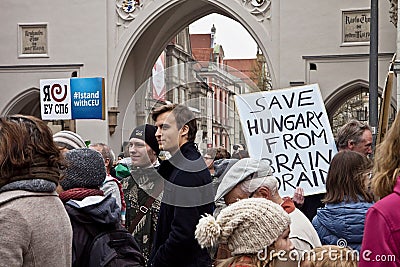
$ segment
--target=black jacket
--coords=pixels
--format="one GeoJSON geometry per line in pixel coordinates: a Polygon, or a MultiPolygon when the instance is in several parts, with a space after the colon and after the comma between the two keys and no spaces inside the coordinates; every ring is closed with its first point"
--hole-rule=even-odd
{"type": "Polygon", "coordinates": [[[178,267],[211,266],[211,260],[209,254],[206,249],[201,249],[194,236],[197,223],[203,214],[212,214],[214,206],[213,201],[213,192],[211,176],[197,148],[193,142],[188,142],[181,146],[179,151],[168,160],[163,161],[160,166],[158,171],[164,179],[164,190],[163,201],[161,205],[154,246],[152,256],[150,262],[150,266],[157,267],[178,267]]]}

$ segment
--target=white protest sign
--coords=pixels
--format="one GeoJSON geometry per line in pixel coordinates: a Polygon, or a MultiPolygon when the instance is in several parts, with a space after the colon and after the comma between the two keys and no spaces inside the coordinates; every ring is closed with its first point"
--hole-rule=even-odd
{"type": "Polygon", "coordinates": [[[325,181],[330,162],[337,151],[323,101],[317,84],[278,90],[266,91],[248,94],[236,95],[235,99],[240,117],[242,128],[247,144],[250,156],[254,158],[264,158],[269,161],[275,176],[279,182],[279,192],[284,196],[292,196],[296,187],[303,187],[306,196],[325,192],[325,181]]]}
{"type": "Polygon", "coordinates": [[[41,115],[43,120],[66,120],[71,119],[71,102],[70,83],[70,79],[55,79],[49,80],[40,80],[40,88],[41,110],[41,115]]]}

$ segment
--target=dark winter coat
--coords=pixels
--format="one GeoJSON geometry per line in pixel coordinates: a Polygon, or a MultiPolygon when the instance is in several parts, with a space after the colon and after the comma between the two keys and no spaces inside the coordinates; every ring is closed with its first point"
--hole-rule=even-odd
{"type": "Polygon", "coordinates": [[[93,240],[92,235],[85,226],[96,228],[101,232],[102,230],[113,229],[120,221],[120,211],[115,199],[110,195],[106,197],[98,196],[87,197],[82,201],[69,200],[65,205],[66,210],[71,220],[73,232],[73,244],[72,248],[73,250],[72,266],[86,266],[88,260],[86,251],[87,252],[93,240]]]}
{"type": "Polygon", "coordinates": [[[159,168],[160,175],[165,178],[163,199],[160,210],[159,218],[153,251],[150,263],[152,267],[180,267],[211,266],[211,260],[209,254],[206,249],[201,249],[194,236],[197,223],[203,214],[213,214],[213,193],[211,176],[197,148],[193,142],[188,142],[181,146],[179,151],[173,155],[170,159],[162,162],[159,168]]]}

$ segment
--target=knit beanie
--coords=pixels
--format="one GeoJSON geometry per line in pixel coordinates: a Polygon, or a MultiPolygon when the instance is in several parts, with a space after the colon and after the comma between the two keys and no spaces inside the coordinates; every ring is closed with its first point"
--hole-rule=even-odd
{"type": "Polygon", "coordinates": [[[146,144],[149,145],[156,154],[158,156],[160,152],[159,145],[157,140],[155,136],[157,129],[154,125],[144,124],[146,125],[141,125],[136,127],[132,132],[130,136],[130,140],[132,138],[137,138],[145,141],[146,144]]]}
{"type": "Polygon", "coordinates": [[[278,205],[269,200],[262,198],[251,198],[240,200],[232,204],[221,210],[216,220],[212,215],[203,216],[196,227],[195,237],[202,248],[207,247],[211,247],[218,243],[222,243],[227,244],[230,251],[233,256],[241,254],[255,254],[274,243],[278,238],[290,225],[290,218],[280,205],[278,205]]]}
{"type": "Polygon", "coordinates": [[[64,190],[68,190],[74,188],[81,188],[96,189],[100,187],[104,181],[106,177],[106,173],[105,164],[102,155],[97,151],[92,149],[86,148],[80,148],[78,149],[74,149],[69,151],[64,154],[67,162],[67,166],[65,170],[63,170],[64,177],[60,182],[60,184],[64,190]]]}
{"type": "Polygon", "coordinates": [[[53,139],[54,141],[58,146],[65,147],[69,150],[80,148],[86,148],[86,146],[84,140],[77,134],[71,131],[67,131],[63,130],[63,131],[58,132],[53,135],[53,139]]]}

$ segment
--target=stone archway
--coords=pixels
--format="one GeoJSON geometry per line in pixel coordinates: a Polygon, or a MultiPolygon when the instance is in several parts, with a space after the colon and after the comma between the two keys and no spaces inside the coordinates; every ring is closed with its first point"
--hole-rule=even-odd
{"type": "MultiPolygon", "coordinates": [[[[116,105],[118,95],[118,91],[124,87],[122,79],[127,66],[131,61],[135,62],[135,66],[134,73],[131,73],[135,78],[133,86],[136,88],[144,82],[148,77],[154,63],[162,50],[175,35],[191,23],[204,16],[213,13],[218,13],[238,21],[250,34],[255,39],[266,58],[267,64],[270,71],[273,87],[277,84],[275,72],[275,68],[273,67],[274,57],[272,46],[272,37],[270,32],[272,27],[272,4],[270,0],[257,1],[263,4],[265,10],[259,14],[254,10],[259,10],[246,0],[220,0],[216,1],[196,0],[188,0],[184,1],[178,0],[172,1],[164,0],[151,2],[143,8],[129,25],[120,40],[115,52],[115,63],[112,69],[111,82],[110,86],[112,93],[110,99],[110,106],[116,105]]],[[[274,3],[278,11],[279,9],[278,3],[274,3]]]]}
{"type": "MultiPolygon", "coordinates": [[[[327,111],[328,117],[332,126],[334,126],[333,119],[335,113],[348,101],[354,97],[361,94],[369,94],[369,86],[368,81],[363,80],[355,80],[345,84],[333,91],[325,101],[325,106],[327,111]]],[[[395,115],[396,106],[395,101],[392,96],[391,103],[390,118],[393,119],[395,115]]],[[[380,105],[383,92],[383,88],[378,88],[378,92],[379,104],[380,105]]]]}
{"type": "Polygon", "coordinates": [[[38,88],[30,88],[25,90],[18,95],[12,100],[9,103],[1,112],[3,114],[18,114],[31,115],[36,117],[41,118],[40,103],[40,92],[38,88]]]}
{"type": "MultiPolygon", "coordinates": [[[[273,87],[278,85],[276,72],[280,67],[274,68],[274,57],[272,43],[272,4],[279,11],[279,2],[273,2],[269,0],[256,1],[240,0],[168,0],[142,2],[141,6],[137,6],[129,21],[121,21],[120,28],[116,30],[121,35],[114,53],[114,63],[110,69],[108,85],[109,91],[108,97],[109,115],[118,115],[117,124],[122,126],[122,121],[125,116],[131,114],[124,114],[129,102],[135,91],[150,75],[153,64],[171,39],[178,33],[191,23],[204,16],[213,13],[217,13],[238,21],[250,34],[255,40],[266,57],[266,61],[270,74],[273,87]]],[[[118,130],[110,139],[115,142],[121,139],[121,130],[118,130]]]]}
{"type": "MultiPolygon", "coordinates": [[[[368,81],[360,80],[355,80],[341,86],[335,90],[326,98],[325,103],[326,110],[330,121],[333,115],[339,108],[344,103],[349,99],[357,95],[360,91],[367,92],[369,87],[368,81]]],[[[381,95],[381,90],[379,90],[379,95],[381,95]]]]}

